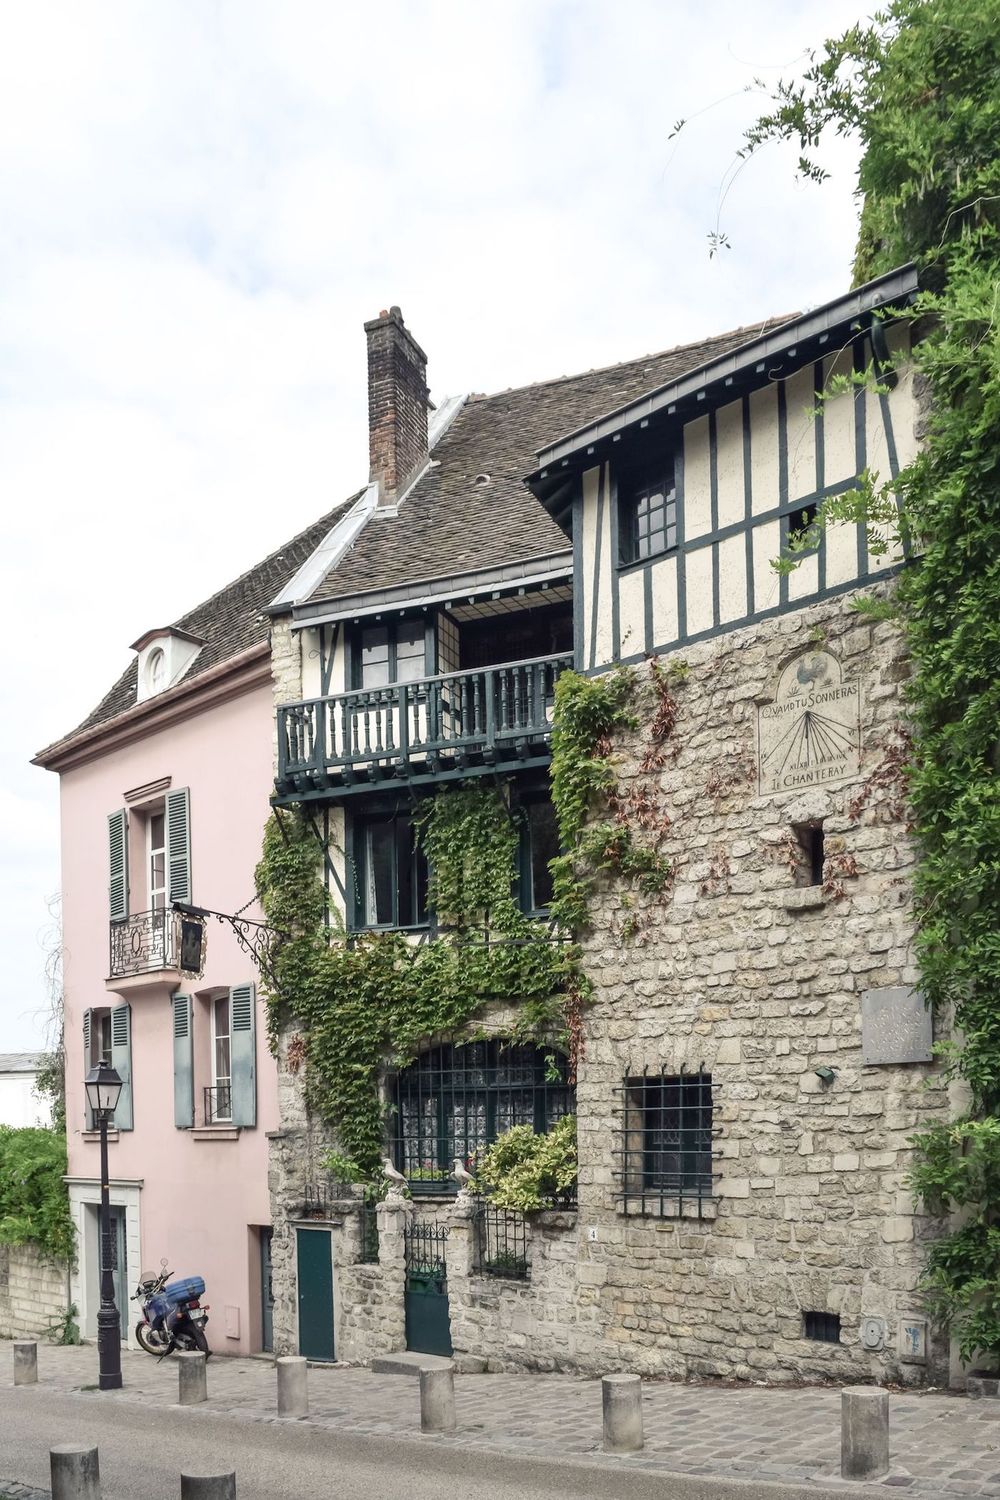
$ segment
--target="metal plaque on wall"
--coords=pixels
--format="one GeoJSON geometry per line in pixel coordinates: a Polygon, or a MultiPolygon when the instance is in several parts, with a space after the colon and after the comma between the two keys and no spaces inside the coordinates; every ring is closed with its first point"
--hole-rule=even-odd
{"type": "Polygon", "coordinates": [[[878,1065],[928,1062],[932,1060],[932,1015],[919,990],[902,986],[893,986],[864,991],[861,998],[862,1034],[862,1065],[878,1065]]]}
{"type": "Polygon", "coordinates": [[[778,678],[773,701],[758,705],[758,788],[760,795],[843,783],[858,776],[861,750],[861,682],[844,682],[842,665],[828,650],[813,650],[802,654],[786,665],[778,678]]]}

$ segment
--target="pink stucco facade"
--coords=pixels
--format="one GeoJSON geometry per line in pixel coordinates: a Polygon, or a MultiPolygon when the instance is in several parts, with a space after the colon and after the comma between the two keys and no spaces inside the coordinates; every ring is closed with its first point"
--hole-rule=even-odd
{"type": "MultiPolygon", "coordinates": [[[[112,1200],[123,1216],[129,1295],[141,1269],[158,1268],[162,1256],[177,1274],[204,1276],[210,1308],[209,1343],[217,1353],[247,1354],[263,1347],[260,1233],[269,1223],[267,1132],[278,1127],[275,1070],[267,1045],[263,1002],[256,996],[256,1121],[252,1127],[205,1126],[204,1090],[213,1080],[213,1001],[238,986],[259,981],[253,962],[226,925],[210,921],[204,977],[181,980],[172,967],[109,980],[109,815],[124,808],[128,824],[130,914],[149,907],[149,820],[170,790],[189,788],[190,902],[222,912],[237,912],[251,898],[272,781],[272,702],[266,659],[190,697],[172,691],[172,723],[156,700],[129,711],[127,734],[119,720],[60,771],[65,980],[67,1121],[71,1204],[77,1221],[81,1255],[74,1288],[86,1333],[96,1330],[96,1194],[100,1144],[87,1132],[83,1080],[94,1053],[85,1058],[84,1013],[128,1003],[131,1008],[130,1062],[134,1128],[119,1130],[110,1147],[112,1200]],[[174,996],[181,988],[191,996],[194,1126],[182,1129],[175,1123],[174,996]]],[[[129,1309],[129,1329],[137,1322],[134,1304],[129,1309]]],[[[260,918],[255,904],[245,914],[260,918]]]]}

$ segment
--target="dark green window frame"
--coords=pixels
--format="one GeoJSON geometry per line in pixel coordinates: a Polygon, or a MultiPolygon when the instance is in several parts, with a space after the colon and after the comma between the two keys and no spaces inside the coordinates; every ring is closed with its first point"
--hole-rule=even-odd
{"type": "Polygon", "coordinates": [[[349,925],[352,931],[425,928],[429,922],[427,907],[427,861],[417,846],[411,819],[406,814],[375,813],[360,817],[349,817],[347,856],[354,876],[349,907],[349,925]]]}
{"type": "Polygon", "coordinates": [[[546,793],[523,796],[519,808],[519,829],[520,833],[518,887],[518,904],[523,914],[541,917],[547,915],[553,894],[552,876],[548,868],[549,861],[560,853],[554,804],[546,793]]]}
{"type": "Polygon", "coordinates": [[[395,619],[362,622],[355,626],[351,636],[351,685],[356,691],[370,685],[373,689],[394,684],[399,681],[400,642],[419,628],[423,633],[423,663],[419,673],[405,679],[411,681],[435,675],[436,645],[434,623],[430,617],[412,616],[395,619]],[[374,643],[374,637],[384,632],[387,655],[387,683],[364,683],[364,652],[368,643],[374,643]]]}
{"type": "Polygon", "coordinates": [[[678,519],[677,494],[674,459],[671,455],[650,475],[648,470],[640,474],[624,472],[617,477],[618,530],[619,534],[619,566],[625,566],[676,550],[678,543],[678,519]]]}

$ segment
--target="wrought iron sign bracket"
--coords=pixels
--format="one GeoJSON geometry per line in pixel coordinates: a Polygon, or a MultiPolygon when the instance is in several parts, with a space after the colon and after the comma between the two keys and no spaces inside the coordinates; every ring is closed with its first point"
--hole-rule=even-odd
{"type": "Polygon", "coordinates": [[[196,921],[214,918],[231,929],[240,947],[252,960],[260,973],[273,985],[275,981],[272,961],[275,941],[287,938],[288,934],[267,924],[245,917],[239,912],[232,914],[176,901],[171,906],[182,918],[196,921]]]}

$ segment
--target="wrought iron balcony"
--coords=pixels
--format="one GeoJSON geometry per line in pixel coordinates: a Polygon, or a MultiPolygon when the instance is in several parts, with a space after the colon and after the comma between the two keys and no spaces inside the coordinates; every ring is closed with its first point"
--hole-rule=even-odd
{"type": "Polygon", "coordinates": [[[430,781],[503,762],[543,764],[548,758],[556,677],[572,660],[571,655],[557,655],[355,691],[282,706],[278,709],[277,799],[296,800],[359,788],[395,775],[411,781],[430,781]]]}
{"type": "Polygon", "coordinates": [[[176,940],[176,924],[172,910],[162,908],[133,914],[110,923],[110,954],[109,977],[118,978],[176,968],[178,959],[176,940]]]}

